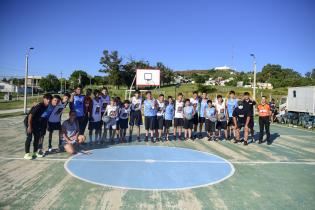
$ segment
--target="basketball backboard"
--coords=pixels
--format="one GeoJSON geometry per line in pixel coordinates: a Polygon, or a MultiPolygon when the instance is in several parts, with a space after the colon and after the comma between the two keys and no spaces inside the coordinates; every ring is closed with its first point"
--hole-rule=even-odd
{"type": "Polygon", "coordinates": [[[136,86],[160,86],[160,70],[158,69],[137,69],[136,72],[136,86]]]}

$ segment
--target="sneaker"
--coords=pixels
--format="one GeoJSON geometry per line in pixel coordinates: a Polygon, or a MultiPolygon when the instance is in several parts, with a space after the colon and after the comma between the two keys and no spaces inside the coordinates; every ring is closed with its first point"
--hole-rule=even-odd
{"type": "Polygon", "coordinates": [[[262,140],[259,140],[258,144],[262,144],[263,143],[262,140]]]}
{"type": "Polygon", "coordinates": [[[201,132],[198,136],[199,139],[202,139],[202,135],[201,132]]]}
{"type": "Polygon", "coordinates": [[[40,158],[44,157],[44,155],[42,151],[37,152],[33,153],[33,158],[40,158]]]}
{"type": "Polygon", "coordinates": [[[145,137],[145,142],[148,142],[148,136],[145,137]]]}
{"type": "Polygon", "coordinates": [[[24,155],[24,159],[28,160],[32,160],[33,159],[32,155],[29,154],[31,153],[27,153],[24,155]]]}
{"type": "Polygon", "coordinates": [[[246,141],[244,141],[244,146],[247,146],[248,144],[248,142],[246,141]]]}
{"type": "Polygon", "coordinates": [[[154,143],[156,142],[154,138],[152,136],[151,138],[151,142],[154,143]]]}
{"type": "Polygon", "coordinates": [[[53,151],[52,148],[48,148],[48,152],[52,152],[53,151]]]}
{"type": "Polygon", "coordinates": [[[129,136],[128,141],[128,142],[132,142],[132,136],[129,136]]]}
{"type": "Polygon", "coordinates": [[[240,141],[235,139],[235,140],[232,142],[236,144],[240,142],[240,141]]]}
{"type": "Polygon", "coordinates": [[[273,143],[269,140],[267,140],[267,145],[271,145],[273,143]]]}
{"type": "Polygon", "coordinates": [[[212,138],[210,137],[208,137],[208,141],[212,141],[212,138]]]}
{"type": "Polygon", "coordinates": [[[140,137],[137,137],[137,141],[140,142],[141,141],[140,137]]]}

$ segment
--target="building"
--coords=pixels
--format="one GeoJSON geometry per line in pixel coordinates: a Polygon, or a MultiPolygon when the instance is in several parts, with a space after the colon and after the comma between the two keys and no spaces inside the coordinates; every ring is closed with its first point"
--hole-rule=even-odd
{"type": "Polygon", "coordinates": [[[33,85],[33,87],[38,89],[40,88],[39,85],[39,81],[44,77],[40,76],[28,76],[27,82],[27,86],[32,87],[33,85]]]}
{"type": "MultiPolygon", "coordinates": [[[[19,86],[19,87],[15,85],[5,82],[1,81],[0,84],[0,92],[9,93],[19,93],[23,94],[24,92],[24,85],[23,87],[19,86]]],[[[27,88],[27,93],[32,93],[32,88],[30,87],[27,88]]]]}
{"type": "Polygon", "coordinates": [[[256,84],[257,88],[262,89],[273,89],[273,87],[271,83],[261,83],[259,82],[256,84]]]}

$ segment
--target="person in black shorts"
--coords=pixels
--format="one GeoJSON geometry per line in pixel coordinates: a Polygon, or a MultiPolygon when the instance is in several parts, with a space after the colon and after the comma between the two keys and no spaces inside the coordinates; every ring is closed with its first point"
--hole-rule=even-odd
{"type": "Polygon", "coordinates": [[[25,152],[24,159],[30,160],[37,157],[44,157],[40,154],[38,154],[38,146],[41,135],[41,117],[42,115],[50,104],[52,98],[51,94],[45,94],[43,97],[43,101],[32,107],[29,113],[25,118],[24,120],[24,124],[26,128],[25,152]],[[34,137],[33,144],[34,150],[33,148],[33,153],[31,156],[30,151],[30,145],[33,137],[34,137]]]}
{"type": "Polygon", "coordinates": [[[242,101],[238,101],[238,106],[234,109],[233,114],[233,119],[235,130],[236,138],[234,142],[234,143],[238,143],[240,140],[240,132],[243,127],[244,127],[244,145],[248,145],[248,124],[250,120],[250,117],[246,111],[243,107],[243,103],[242,101]]]}
{"type": "Polygon", "coordinates": [[[60,97],[59,99],[60,101],[54,109],[50,116],[48,120],[48,127],[47,129],[49,133],[49,140],[48,151],[51,152],[52,150],[52,136],[54,131],[56,130],[60,133],[58,133],[59,139],[58,147],[62,150],[63,149],[62,142],[61,123],[61,117],[63,112],[67,105],[70,98],[70,94],[69,93],[65,93],[63,96],[62,100],[62,102],[60,97]]]}
{"type": "MultiPolygon", "coordinates": [[[[196,91],[193,92],[193,96],[194,97],[190,98],[190,101],[193,107],[194,107],[195,113],[192,120],[193,120],[193,132],[192,137],[193,139],[197,138],[197,131],[199,118],[198,114],[200,98],[199,99],[198,92],[196,91]]],[[[201,136],[200,137],[201,139],[201,136]]]]}
{"type": "Polygon", "coordinates": [[[129,142],[133,141],[132,140],[132,135],[134,126],[138,127],[137,128],[137,140],[140,141],[140,127],[142,124],[142,115],[141,111],[143,100],[142,102],[142,98],[140,95],[140,91],[138,90],[136,90],[134,95],[131,99],[130,110],[130,115],[129,126],[130,124],[129,133],[129,142]]]}
{"type": "Polygon", "coordinates": [[[248,125],[249,131],[251,134],[252,141],[253,143],[255,142],[254,133],[254,107],[256,104],[256,103],[252,98],[251,100],[249,92],[245,92],[243,98],[243,109],[247,112],[249,117],[250,117],[250,120],[248,125]]]}
{"type": "Polygon", "coordinates": [[[158,99],[157,102],[158,109],[157,110],[157,124],[158,134],[157,141],[158,141],[162,140],[162,136],[164,125],[164,118],[166,103],[164,99],[164,95],[162,94],[160,94],[158,99]]]}
{"type": "Polygon", "coordinates": [[[173,96],[168,96],[168,100],[166,104],[165,112],[164,117],[164,132],[166,141],[170,140],[169,139],[169,129],[172,125],[172,122],[174,118],[174,103],[172,97],[173,96]]]}
{"type": "Polygon", "coordinates": [[[130,113],[130,104],[129,100],[125,100],[123,103],[123,108],[122,106],[119,110],[119,122],[118,120],[120,135],[120,142],[126,142],[126,131],[128,128],[128,120],[130,113]]]}
{"type": "Polygon", "coordinates": [[[184,115],[184,122],[185,136],[185,140],[187,140],[192,139],[192,135],[193,121],[193,117],[195,113],[195,109],[194,108],[191,104],[189,99],[187,99],[185,100],[184,115]]]}
{"type": "Polygon", "coordinates": [[[181,139],[182,129],[182,128],[184,124],[184,120],[183,109],[184,109],[183,94],[181,93],[179,93],[175,102],[175,106],[174,121],[174,128],[173,132],[174,136],[174,140],[176,140],[176,133],[178,130],[178,138],[181,139]]]}

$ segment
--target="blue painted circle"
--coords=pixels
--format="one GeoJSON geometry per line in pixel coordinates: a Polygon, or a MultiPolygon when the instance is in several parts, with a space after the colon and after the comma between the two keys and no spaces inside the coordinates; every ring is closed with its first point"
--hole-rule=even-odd
{"type": "Polygon", "coordinates": [[[150,190],[173,190],[186,189],[210,185],[217,183],[226,179],[233,175],[234,171],[233,165],[226,160],[218,156],[208,153],[202,152],[195,150],[177,147],[157,146],[115,146],[113,147],[93,150],[91,155],[80,154],[72,157],[65,164],[65,169],[72,175],[82,180],[100,185],[127,189],[150,190]]]}

